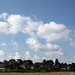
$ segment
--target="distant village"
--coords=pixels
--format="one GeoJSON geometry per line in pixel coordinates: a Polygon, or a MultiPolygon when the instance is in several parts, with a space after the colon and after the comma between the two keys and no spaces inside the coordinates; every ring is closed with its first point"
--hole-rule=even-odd
{"type": "Polygon", "coordinates": [[[54,63],[53,60],[45,60],[45,59],[41,62],[35,62],[34,64],[32,60],[23,60],[19,59],[15,60],[16,59],[10,59],[9,61],[5,60],[2,62],[0,62],[0,72],[45,72],[43,71],[48,72],[62,71],[75,71],[75,63],[70,64],[64,63],[60,63],[58,59],[54,60],[56,61],[54,63]]]}

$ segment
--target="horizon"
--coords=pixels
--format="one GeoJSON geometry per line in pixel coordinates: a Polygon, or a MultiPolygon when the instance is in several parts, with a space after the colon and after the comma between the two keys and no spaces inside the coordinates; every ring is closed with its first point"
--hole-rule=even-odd
{"type": "Polygon", "coordinates": [[[8,1],[0,0],[0,61],[14,59],[19,59],[26,60],[30,59],[35,62],[37,61],[39,62],[43,60],[44,59],[50,60],[50,59],[54,61],[55,59],[59,59],[59,61],[69,63],[75,62],[75,7],[75,1],[73,0],[72,1],[68,0],[56,0],[58,1],[52,0],[46,0],[48,1],[43,0],[39,1],[41,0],[18,0],[13,1],[7,0],[8,1]]]}

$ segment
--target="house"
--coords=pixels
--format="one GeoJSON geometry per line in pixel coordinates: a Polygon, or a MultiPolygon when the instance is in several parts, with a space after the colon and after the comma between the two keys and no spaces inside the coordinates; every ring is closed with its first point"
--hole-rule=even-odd
{"type": "Polygon", "coordinates": [[[23,63],[20,67],[23,69],[26,69],[23,63]]]}
{"type": "Polygon", "coordinates": [[[4,68],[3,64],[0,64],[0,71],[4,69],[4,68]]]}
{"type": "Polygon", "coordinates": [[[67,70],[71,70],[71,64],[68,64],[67,66],[67,70]]]}
{"type": "Polygon", "coordinates": [[[36,70],[40,70],[43,69],[43,63],[41,62],[36,62],[35,64],[35,68],[36,70]]]}
{"type": "Polygon", "coordinates": [[[31,66],[31,70],[34,70],[34,66],[31,66]]]}
{"type": "Polygon", "coordinates": [[[37,66],[42,68],[43,67],[43,63],[41,62],[38,62],[36,63],[35,64],[39,65],[37,66]]]}

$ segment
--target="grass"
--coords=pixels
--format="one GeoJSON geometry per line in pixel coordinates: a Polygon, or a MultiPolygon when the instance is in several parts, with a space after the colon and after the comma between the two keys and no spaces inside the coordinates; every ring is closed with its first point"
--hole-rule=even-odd
{"type": "Polygon", "coordinates": [[[70,75],[70,72],[46,72],[44,73],[0,73],[0,75],[70,75]]]}

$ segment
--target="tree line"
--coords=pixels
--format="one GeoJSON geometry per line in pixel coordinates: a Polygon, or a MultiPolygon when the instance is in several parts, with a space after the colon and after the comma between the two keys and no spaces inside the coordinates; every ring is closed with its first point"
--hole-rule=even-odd
{"type": "Polygon", "coordinates": [[[0,69],[2,71],[24,71],[22,72],[29,71],[75,71],[75,63],[70,64],[64,63],[60,63],[58,59],[55,60],[55,62],[52,60],[47,60],[45,59],[41,62],[35,62],[34,64],[32,60],[24,60],[20,59],[14,60],[16,59],[10,59],[9,61],[5,60],[2,62],[0,62],[0,68],[2,68],[2,67],[5,69],[2,70],[0,69]],[[2,65],[3,66],[1,66],[1,65],[2,65]]]}

